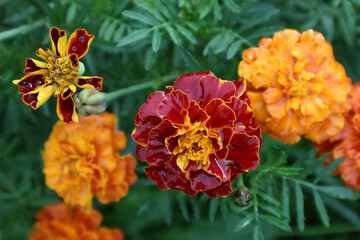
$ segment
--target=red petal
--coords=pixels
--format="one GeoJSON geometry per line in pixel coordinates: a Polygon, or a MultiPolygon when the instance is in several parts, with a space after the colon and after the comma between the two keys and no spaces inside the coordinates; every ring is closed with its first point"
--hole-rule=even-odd
{"type": "Polygon", "coordinates": [[[158,187],[162,190],[168,190],[169,188],[166,183],[167,179],[167,171],[164,165],[161,165],[157,166],[151,166],[145,167],[145,173],[149,178],[157,183],[158,187]]]}
{"type": "Polygon", "coordinates": [[[135,154],[138,159],[142,161],[145,161],[145,154],[146,148],[138,144],[136,147],[135,154]]]}
{"type": "Polygon", "coordinates": [[[165,93],[161,91],[156,91],[148,97],[148,100],[140,107],[139,112],[139,117],[143,120],[148,122],[154,125],[155,126],[159,124],[161,120],[157,114],[157,109],[159,105],[162,101],[165,96],[165,93]]]}
{"type": "Polygon", "coordinates": [[[242,96],[245,92],[246,88],[246,84],[245,81],[241,80],[236,80],[232,81],[236,88],[236,91],[235,96],[238,97],[242,96]]]}
{"type": "Polygon", "coordinates": [[[187,180],[187,179],[184,172],[183,173],[177,165],[176,162],[176,157],[173,156],[171,160],[172,161],[170,161],[166,163],[166,167],[169,173],[169,175],[175,175],[181,179],[183,180],[187,180]]]}
{"type": "Polygon", "coordinates": [[[205,191],[209,189],[214,188],[218,186],[222,183],[221,180],[213,175],[211,175],[203,170],[199,170],[197,171],[191,171],[190,174],[190,178],[192,189],[196,191],[205,191]]]}
{"type": "Polygon", "coordinates": [[[163,120],[160,125],[159,125],[150,131],[148,143],[146,151],[146,161],[151,165],[158,165],[166,162],[170,160],[171,156],[168,151],[165,144],[165,140],[166,138],[177,130],[168,120],[163,120]]]}
{"type": "Polygon", "coordinates": [[[174,84],[174,89],[179,89],[181,90],[188,95],[189,100],[194,100],[197,102],[199,102],[203,95],[201,86],[200,85],[200,79],[208,75],[214,75],[210,72],[209,71],[205,72],[201,72],[193,74],[193,73],[183,75],[176,80],[174,84]]]}
{"type": "Polygon", "coordinates": [[[210,127],[213,128],[221,128],[229,126],[232,126],[236,118],[234,111],[228,106],[227,106],[223,100],[218,99],[214,99],[208,103],[205,109],[206,113],[210,116],[211,123],[210,127]]]}
{"type": "Polygon", "coordinates": [[[36,109],[36,105],[37,101],[38,93],[34,93],[36,94],[29,94],[23,95],[22,99],[25,104],[30,105],[34,109],[36,109]]]}
{"type": "Polygon", "coordinates": [[[229,151],[227,159],[232,161],[236,164],[240,165],[243,170],[251,170],[256,169],[259,163],[259,157],[260,139],[255,136],[248,136],[247,134],[237,133],[235,132],[229,145],[229,151]]]}
{"type": "Polygon", "coordinates": [[[203,91],[203,100],[200,104],[201,107],[205,107],[209,102],[215,98],[219,98],[223,100],[224,101],[229,102],[231,97],[235,94],[236,90],[235,86],[232,82],[228,81],[223,81],[216,77],[212,74],[213,75],[208,75],[201,79],[201,84],[203,91]]]}
{"type": "Polygon", "coordinates": [[[73,99],[70,97],[63,99],[62,97],[58,97],[57,106],[57,112],[59,117],[63,122],[68,123],[76,120],[73,118],[76,113],[75,110],[75,105],[73,99]]]}
{"type": "Polygon", "coordinates": [[[79,29],[70,35],[68,42],[67,51],[68,56],[72,53],[73,53],[77,54],[78,58],[80,58],[86,54],[88,50],[88,48],[91,43],[93,39],[94,35],[89,35],[85,29],[79,29]]]}
{"type": "Polygon", "coordinates": [[[61,97],[64,101],[65,100],[70,97],[75,93],[73,92],[72,92],[70,88],[67,90],[62,92],[61,95],[61,97]]]}
{"type": "Polygon", "coordinates": [[[74,53],[70,54],[69,53],[68,58],[69,58],[71,67],[75,69],[79,69],[79,60],[78,56],[74,53]]]}
{"type": "Polygon", "coordinates": [[[52,41],[54,45],[56,50],[56,53],[59,57],[60,55],[60,54],[58,50],[58,41],[60,37],[64,37],[66,33],[64,30],[59,30],[58,28],[54,27],[52,27],[50,31],[50,36],[52,41]]]}
{"type": "Polygon", "coordinates": [[[24,74],[27,74],[40,70],[45,68],[42,68],[36,65],[35,60],[34,60],[30,58],[26,58],[25,60],[26,64],[25,62],[25,67],[24,74]]]}
{"type": "Polygon", "coordinates": [[[232,191],[230,181],[226,181],[228,182],[224,182],[219,186],[213,189],[210,189],[206,191],[204,191],[208,196],[212,198],[223,197],[227,196],[232,193],[232,191]]]}
{"type": "Polygon", "coordinates": [[[218,159],[222,159],[222,160],[226,159],[226,158],[228,154],[229,149],[228,147],[232,138],[233,134],[233,130],[230,128],[223,128],[218,131],[218,133],[220,136],[222,140],[223,145],[222,149],[216,152],[215,154],[218,159]]]}
{"type": "Polygon", "coordinates": [[[217,159],[212,155],[210,155],[210,165],[208,169],[207,168],[207,172],[221,179],[222,182],[225,182],[229,180],[230,178],[230,167],[229,165],[230,163],[224,160],[221,160],[217,159]]]}
{"type": "Polygon", "coordinates": [[[39,86],[43,85],[45,83],[44,80],[44,76],[42,75],[28,75],[24,77],[16,84],[19,86],[19,93],[21,93],[25,94],[30,92],[34,90],[39,86]]]}
{"type": "Polygon", "coordinates": [[[195,190],[191,189],[191,185],[189,180],[185,180],[181,179],[174,175],[171,174],[170,173],[167,181],[167,185],[172,189],[175,189],[183,191],[185,194],[192,195],[196,195],[197,193],[197,191],[193,191],[195,190]]]}
{"type": "Polygon", "coordinates": [[[185,123],[185,119],[188,114],[187,110],[189,106],[188,98],[186,94],[179,90],[175,90],[165,96],[164,99],[158,107],[158,116],[162,118],[163,119],[167,119],[174,123],[175,124],[183,125],[185,123]]]}
{"type": "Polygon", "coordinates": [[[253,111],[248,104],[238,98],[233,97],[228,105],[235,113],[236,115],[236,119],[234,123],[235,126],[243,125],[247,125],[251,124],[252,120],[254,116],[254,112],[253,111]]]}
{"type": "Polygon", "coordinates": [[[203,122],[207,120],[208,118],[208,116],[204,110],[200,108],[200,106],[193,100],[191,100],[190,103],[188,110],[189,114],[190,122],[192,123],[199,122],[203,122]]]}
{"type": "Polygon", "coordinates": [[[145,121],[143,121],[139,118],[139,114],[137,114],[136,117],[135,124],[136,126],[134,130],[131,135],[131,136],[136,143],[143,145],[147,145],[149,134],[152,128],[154,128],[155,127],[151,124],[145,121]]]}
{"type": "Polygon", "coordinates": [[[86,88],[96,90],[101,90],[102,88],[102,84],[103,78],[95,76],[93,77],[78,77],[77,80],[77,86],[81,87],[82,88],[86,88]]]}

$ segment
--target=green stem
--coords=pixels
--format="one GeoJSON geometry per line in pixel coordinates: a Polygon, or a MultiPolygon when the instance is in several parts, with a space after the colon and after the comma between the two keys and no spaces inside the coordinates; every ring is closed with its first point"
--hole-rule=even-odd
{"type": "Polygon", "coordinates": [[[169,75],[162,78],[160,81],[158,80],[149,81],[138,84],[125,88],[120,89],[109,93],[107,93],[106,101],[109,102],[115,99],[131,93],[150,88],[155,88],[157,87],[159,83],[164,83],[172,81],[170,80],[175,80],[179,75],[178,73],[174,73],[174,74],[169,75]]]}
{"type": "Polygon", "coordinates": [[[322,226],[306,226],[305,231],[301,232],[301,231],[296,230],[291,233],[279,232],[279,235],[286,236],[308,236],[321,235],[336,234],[347,233],[356,232],[360,232],[360,226],[353,225],[349,224],[332,224],[330,228],[325,228],[322,226]]]}

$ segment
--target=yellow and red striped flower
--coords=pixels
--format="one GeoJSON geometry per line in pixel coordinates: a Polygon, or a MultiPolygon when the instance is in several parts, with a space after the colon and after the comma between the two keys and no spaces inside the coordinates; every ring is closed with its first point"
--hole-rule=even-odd
{"type": "Polygon", "coordinates": [[[321,144],[316,146],[319,150],[317,154],[318,157],[326,153],[330,152],[329,156],[326,160],[324,164],[327,165],[337,158],[344,157],[343,161],[334,172],[336,174],[340,174],[342,179],[343,179],[348,187],[356,190],[360,192],[360,83],[356,83],[351,94],[351,98],[352,108],[346,116],[345,119],[345,123],[344,127],[340,133],[332,137],[327,141],[321,144]]]}
{"type": "Polygon", "coordinates": [[[101,213],[93,209],[88,212],[80,207],[76,207],[73,209],[68,205],[62,202],[58,202],[44,207],[37,212],[36,217],[36,221],[33,226],[33,230],[29,233],[29,240],[84,240],[82,239],[90,240],[123,240],[124,238],[122,231],[117,228],[111,229],[99,226],[102,220],[102,216],[101,213]]]}
{"type": "Polygon", "coordinates": [[[136,165],[136,160],[130,153],[120,157],[118,152],[124,150],[126,146],[126,138],[124,132],[116,130],[116,117],[112,114],[105,112],[99,115],[92,115],[88,117],[79,116],[79,122],[75,123],[65,124],[59,120],[54,126],[53,130],[45,144],[45,148],[42,154],[44,162],[44,170],[47,186],[52,189],[70,205],[79,205],[88,208],[92,206],[92,199],[95,195],[100,202],[106,204],[112,201],[117,201],[127,194],[129,185],[134,184],[137,178],[134,172],[136,165]]]}
{"type": "Polygon", "coordinates": [[[273,38],[264,38],[260,40],[258,48],[250,48],[243,52],[243,60],[239,65],[239,77],[247,81],[247,92],[257,120],[262,128],[262,132],[278,138],[284,142],[293,144],[299,141],[302,135],[314,142],[319,144],[340,132],[344,125],[344,118],[342,114],[346,114],[350,107],[346,100],[351,87],[351,81],[346,75],[344,67],[335,60],[331,44],[324,38],[322,34],[312,30],[305,31],[301,34],[295,30],[286,29],[275,34],[273,38]]]}
{"type": "Polygon", "coordinates": [[[52,50],[46,49],[46,51],[40,48],[36,51],[36,55],[46,62],[30,58],[26,59],[24,74],[28,74],[18,80],[14,80],[13,83],[19,86],[19,93],[23,94],[22,99],[26,105],[30,105],[33,109],[37,109],[53,95],[57,98],[57,113],[59,118],[64,122],[78,121],[78,116],[75,110],[75,105],[72,96],[76,91],[76,87],[98,90],[102,90],[102,78],[95,76],[92,77],[78,76],[79,66],[80,68],[79,59],[86,54],[93,39],[94,35],[89,35],[85,29],[79,29],[72,33],[67,44],[66,32],[55,27],[52,27],[49,34],[52,44],[52,50]]]}
{"type": "Polygon", "coordinates": [[[155,181],[161,190],[174,189],[181,190],[187,194],[194,195],[201,191],[212,197],[227,196],[232,192],[231,183],[239,174],[255,169],[259,162],[259,150],[261,143],[260,129],[256,121],[252,110],[249,105],[249,100],[245,92],[245,81],[225,81],[216,77],[210,72],[201,72],[193,74],[187,74],[180,77],[175,81],[174,86],[167,87],[167,92],[160,91],[154,92],[142,106],[137,115],[135,121],[136,126],[131,136],[137,144],[136,155],[140,160],[145,161],[150,165],[145,168],[146,176],[155,181]]]}

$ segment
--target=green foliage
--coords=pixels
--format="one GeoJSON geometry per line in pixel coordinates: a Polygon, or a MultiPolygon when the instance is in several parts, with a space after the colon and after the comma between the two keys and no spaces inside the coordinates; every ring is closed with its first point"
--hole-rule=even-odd
{"type": "MultiPolygon", "coordinates": [[[[0,102],[0,239],[24,239],[35,220],[35,213],[40,207],[59,200],[55,193],[47,188],[42,171],[41,151],[57,118],[54,98],[35,112],[23,103],[17,88],[11,81],[23,77],[24,58],[37,58],[34,51],[40,48],[51,48],[48,32],[52,25],[66,30],[68,35],[77,28],[84,28],[95,37],[88,53],[82,60],[86,67],[85,75],[96,75],[104,78],[103,92],[123,91],[113,95],[107,110],[117,115],[119,128],[128,135],[128,148],[123,152],[134,153],[135,144],[130,137],[137,111],[153,90],[163,90],[182,74],[210,70],[218,77],[230,80],[237,79],[237,67],[244,50],[257,45],[259,40],[285,28],[297,29],[301,31],[312,28],[323,33],[331,43],[337,60],[344,65],[348,75],[356,82],[360,75],[360,62],[358,56],[360,46],[359,29],[360,3],[355,0],[282,1],[278,0],[151,0],[91,1],[0,0],[0,102]]],[[[326,157],[316,158],[313,146],[306,140],[291,146],[264,135],[260,164],[257,170],[242,174],[233,184],[233,189],[243,186],[249,190],[252,196],[248,206],[236,206],[231,197],[211,199],[204,194],[189,196],[177,191],[162,191],[143,173],[144,163],[138,162],[137,174],[139,179],[135,185],[130,187],[128,195],[117,203],[102,205],[95,201],[95,206],[104,215],[103,226],[122,228],[127,239],[259,239],[305,239],[309,235],[317,235],[316,239],[329,239],[328,234],[336,234],[342,239],[354,239],[349,233],[359,234],[360,210],[358,202],[360,194],[345,187],[341,179],[330,174],[343,161],[339,158],[324,168],[322,164],[326,157]]]]}

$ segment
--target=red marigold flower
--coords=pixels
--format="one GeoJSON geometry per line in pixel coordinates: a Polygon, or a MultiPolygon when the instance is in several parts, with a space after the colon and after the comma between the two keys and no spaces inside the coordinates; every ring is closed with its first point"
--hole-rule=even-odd
{"type": "Polygon", "coordinates": [[[333,173],[336,174],[340,174],[342,179],[343,179],[348,187],[360,191],[360,83],[356,83],[350,95],[350,101],[352,104],[352,108],[346,116],[344,127],[340,133],[332,137],[327,141],[319,145],[315,145],[318,149],[317,156],[319,157],[324,154],[330,152],[330,155],[324,163],[325,166],[329,164],[334,160],[341,157],[345,157],[343,161],[333,173]]]}
{"type": "Polygon", "coordinates": [[[13,80],[13,83],[19,86],[19,93],[23,95],[22,99],[26,105],[30,105],[33,109],[37,109],[53,95],[57,98],[57,113],[59,118],[64,122],[78,121],[78,116],[75,110],[75,105],[72,96],[76,91],[76,87],[98,90],[102,90],[102,78],[95,76],[92,77],[78,76],[79,66],[80,68],[79,59],[86,54],[93,39],[94,35],[89,35],[85,29],[79,29],[72,33],[67,44],[66,32],[55,27],[52,27],[49,34],[52,44],[52,50],[46,49],[46,51],[40,48],[36,52],[37,56],[44,60],[45,62],[40,61],[27,57],[24,72],[25,76],[18,80],[13,80]]]}
{"type": "Polygon", "coordinates": [[[157,91],[150,95],[146,103],[142,105],[135,119],[135,128],[131,136],[137,144],[136,155],[140,160],[145,161],[150,165],[145,168],[146,176],[155,181],[161,190],[174,189],[181,190],[187,194],[194,195],[201,191],[212,197],[227,196],[232,192],[231,183],[239,174],[257,168],[259,161],[259,150],[261,143],[260,129],[256,121],[252,110],[249,105],[249,100],[245,92],[245,83],[241,81],[225,81],[216,77],[210,72],[202,72],[193,74],[187,74],[180,77],[175,81],[174,86],[167,87],[167,92],[157,91]]]}
{"type": "Polygon", "coordinates": [[[65,202],[74,205],[79,205],[90,208],[92,197],[95,195],[100,202],[106,204],[112,201],[117,201],[126,195],[128,190],[128,186],[135,183],[137,178],[134,172],[136,165],[136,160],[130,153],[120,157],[118,152],[124,150],[126,146],[126,139],[125,134],[121,131],[116,130],[116,117],[112,114],[105,112],[100,115],[92,115],[88,117],[84,117],[80,116],[78,123],[65,124],[59,120],[54,126],[53,130],[45,144],[45,148],[42,154],[44,161],[44,170],[47,186],[56,191],[59,196],[63,198],[65,202]]]}
{"type": "Polygon", "coordinates": [[[312,30],[307,30],[301,34],[295,30],[288,29],[275,33],[274,38],[264,38],[260,40],[258,48],[250,48],[243,52],[243,60],[239,65],[239,76],[247,81],[247,92],[255,112],[255,116],[261,127],[263,133],[268,134],[281,140],[286,143],[294,144],[299,141],[302,135],[314,142],[319,144],[340,132],[344,125],[344,118],[342,114],[346,114],[350,107],[346,100],[351,87],[351,81],[346,75],[344,67],[339,63],[335,61],[331,44],[324,38],[322,34],[312,30]]]}
{"type": "Polygon", "coordinates": [[[58,202],[44,207],[37,212],[36,217],[36,221],[29,235],[29,240],[85,240],[123,240],[124,238],[123,234],[119,228],[110,229],[103,227],[99,227],[102,220],[102,216],[101,213],[93,209],[88,212],[80,207],[76,207],[73,209],[68,205],[62,202],[58,202]]]}

